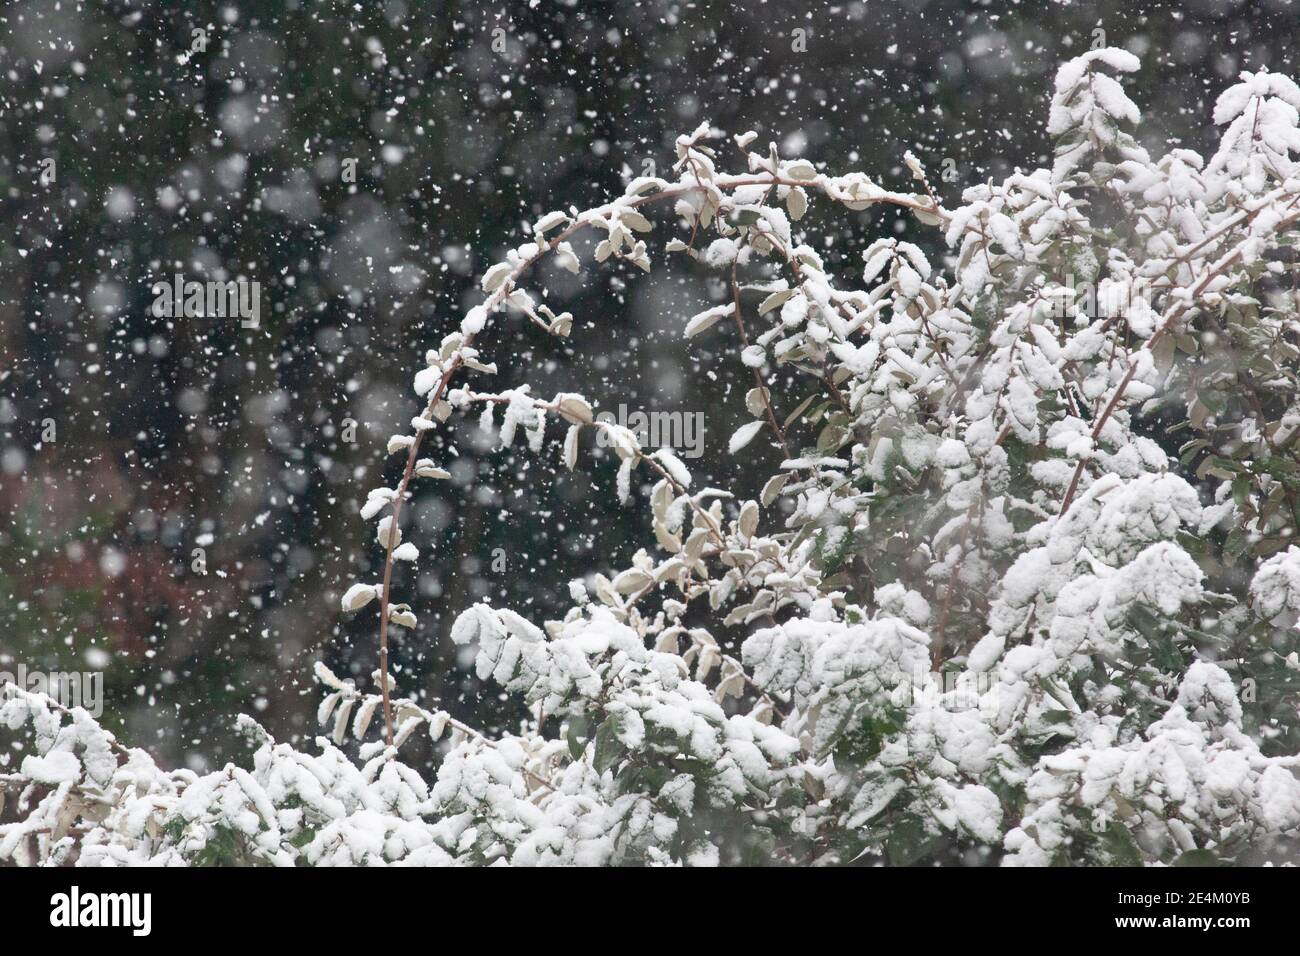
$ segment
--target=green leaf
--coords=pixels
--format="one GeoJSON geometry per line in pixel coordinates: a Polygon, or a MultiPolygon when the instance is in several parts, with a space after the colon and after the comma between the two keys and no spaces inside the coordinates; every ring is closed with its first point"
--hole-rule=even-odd
{"type": "Polygon", "coordinates": [[[886,842],[886,853],[891,865],[898,866],[910,865],[924,856],[932,847],[936,838],[926,833],[923,821],[918,816],[909,813],[902,816],[890,832],[886,842]]]}
{"type": "Polygon", "coordinates": [[[1230,532],[1225,540],[1224,549],[1227,554],[1234,558],[1239,557],[1247,551],[1250,546],[1250,542],[1246,532],[1239,528],[1230,532]]]}
{"type": "Polygon", "coordinates": [[[801,402],[787,417],[782,428],[788,428],[800,415],[804,413],[816,398],[818,394],[814,393],[801,402]]]}
{"type": "Polygon", "coordinates": [[[567,741],[570,754],[574,760],[579,760],[584,752],[587,741],[589,725],[589,719],[583,715],[572,719],[568,725],[567,736],[567,741]]]}
{"type": "Polygon", "coordinates": [[[1249,475],[1241,475],[1233,479],[1231,486],[1231,491],[1234,501],[1238,507],[1244,507],[1248,498],[1252,483],[1251,479],[1249,475]]]}
{"type": "Polygon", "coordinates": [[[613,716],[606,719],[600,726],[596,734],[593,758],[593,766],[599,773],[603,773],[619,761],[627,752],[627,747],[617,738],[620,728],[619,719],[613,716]]]}
{"type": "Polygon", "coordinates": [[[1195,849],[1183,853],[1173,862],[1173,866],[1182,867],[1217,867],[1223,864],[1212,851],[1205,849],[1195,849]]]}
{"type": "Polygon", "coordinates": [[[1218,392],[1210,390],[1198,393],[1198,400],[1212,413],[1219,414],[1226,410],[1227,406],[1227,400],[1225,396],[1218,392]]]}
{"type": "Polygon", "coordinates": [[[673,779],[674,774],[667,766],[635,766],[618,774],[617,790],[621,794],[636,792],[657,795],[667,783],[673,779]]]}
{"type": "Polygon", "coordinates": [[[1132,835],[1127,827],[1117,822],[1111,822],[1102,837],[1102,844],[1106,851],[1112,859],[1112,864],[1119,866],[1140,866],[1142,862],[1141,852],[1134,841],[1132,835]]]}

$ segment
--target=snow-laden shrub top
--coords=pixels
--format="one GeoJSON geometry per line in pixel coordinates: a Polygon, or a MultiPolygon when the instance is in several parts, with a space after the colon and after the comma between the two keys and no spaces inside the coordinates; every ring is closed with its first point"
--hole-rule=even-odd
{"type": "Polygon", "coordinates": [[[606,206],[549,213],[481,282],[486,298],[427,356],[413,383],[427,407],[387,448],[406,457],[399,484],[371,491],[362,510],[386,556],[382,581],[354,583],[341,598],[345,613],[379,607],[378,693],[366,693],[322,667],[319,754],[276,742],[247,717],[239,725],[257,747],[252,766],[205,774],[160,770],[143,751],[123,747],[84,713],[8,687],[0,722],[32,743],[0,783],[18,804],[20,820],[0,826],[0,860],[87,864],[258,862],[275,864],[993,862],[1036,865],[1291,860],[1300,830],[1297,621],[1300,616],[1299,324],[1290,284],[1300,207],[1300,88],[1281,75],[1244,73],[1214,107],[1223,140],[1210,160],[1183,148],[1152,158],[1133,135],[1141,116],[1119,80],[1140,65],[1129,52],[1090,51],[1059,69],[1048,128],[1056,143],[1053,165],[966,189],[960,208],[944,208],[910,153],[917,193],[890,192],[861,173],[834,176],[736,137],[745,169],[724,173],[720,136],[706,124],[678,141],[674,179],[638,178],[606,206]],[[418,543],[402,540],[400,514],[415,481],[449,476],[420,452],[425,434],[459,413],[542,455],[558,422],[562,460],[577,468],[582,430],[599,430],[619,457],[618,494],[632,502],[637,471],[652,484],[645,506],[653,542],[619,573],[571,583],[572,608],[563,620],[539,622],[485,603],[462,610],[451,639],[474,648],[476,674],[529,705],[534,721],[499,740],[400,695],[387,676],[388,629],[415,627],[415,611],[392,593],[393,562],[421,560],[418,543]],[[754,419],[730,437],[730,453],[778,464],[755,501],[700,482],[670,451],[643,451],[632,431],[598,419],[587,397],[491,389],[496,365],[475,344],[492,323],[517,314],[561,337],[573,327],[524,286],[529,267],[548,254],[575,272],[584,267],[569,240],[581,229],[599,232],[594,258],[652,268],[643,234],[667,211],[686,227],[664,247],[721,274],[733,297],[686,320],[684,335],[731,341],[752,387],[743,401],[754,419]],[[938,230],[951,253],[938,269],[916,245],[886,237],[867,248],[860,282],[831,275],[802,224],[812,204],[856,210],[892,204],[938,230]],[[417,733],[444,743],[432,777],[401,762],[400,748],[417,733]],[[356,761],[341,749],[349,735],[361,741],[356,761]]]}

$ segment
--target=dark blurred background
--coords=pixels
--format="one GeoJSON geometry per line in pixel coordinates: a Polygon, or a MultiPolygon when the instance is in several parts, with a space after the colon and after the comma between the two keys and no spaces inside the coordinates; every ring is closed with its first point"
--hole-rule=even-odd
{"type": "MultiPolygon", "coordinates": [[[[0,13],[0,669],[104,671],[107,725],[170,764],[205,768],[237,754],[232,718],[248,711],[285,740],[315,733],[314,658],[362,680],[376,665],[374,604],[353,619],[338,612],[338,596],[351,580],[378,581],[383,557],[357,508],[370,487],[395,483],[401,464],[383,446],[421,407],[409,385],[424,356],[480,297],[474,280],[544,211],[598,203],[634,175],[669,172],[673,139],[706,119],[731,133],[754,129],[782,150],[907,191],[904,149],[920,155],[949,204],[965,186],[1048,161],[1043,129],[1053,73],[1061,61],[1099,43],[1129,48],[1145,61],[1129,88],[1147,118],[1141,137],[1151,149],[1210,147],[1212,101],[1241,68],[1291,72],[1300,10],[1292,0],[1047,3],[880,0],[835,4],[696,2],[506,4],[387,2],[179,3],[19,0],[0,13]],[[261,288],[261,328],[245,331],[235,319],[155,319],[151,283],[179,272],[189,279],[257,279],[261,288]]],[[[424,484],[403,520],[423,559],[397,571],[396,598],[413,604],[421,623],[394,646],[400,685],[485,726],[503,721],[497,688],[480,688],[446,638],[456,612],[485,597],[539,620],[564,613],[569,578],[619,569],[651,537],[641,509],[616,505],[610,459],[589,448],[577,473],[564,472],[552,443],[541,456],[494,451],[472,421],[455,421],[424,446],[454,480],[424,484]]],[[[622,266],[571,274],[543,265],[528,284],[576,317],[572,339],[559,343],[516,318],[496,322],[479,342],[503,374],[476,386],[580,391],[603,407],[705,413],[705,457],[687,463],[714,483],[752,494],[756,473],[726,456],[726,437],[743,419],[744,377],[725,323],[686,345],[681,325],[727,290],[674,260],[666,270],[654,244],[655,275],[639,280],[622,266]]],[[[846,282],[859,273],[861,249],[882,234],[906,234],[939,255],[934,236],[887,212],[833,213],[823,221],[816,201],[806,223],[846,282]]],[[[657,243],[672,235],[671,217],[660,215],[657,243]]],[[[803,397],[776,389],[778,410],[803,397]]]]}

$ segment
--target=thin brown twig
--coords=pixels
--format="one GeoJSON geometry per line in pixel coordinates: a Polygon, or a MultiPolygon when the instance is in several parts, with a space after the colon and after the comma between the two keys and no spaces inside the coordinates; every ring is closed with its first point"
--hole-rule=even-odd
{"type": "MultiPolygon", "coordinates": [[[[1251,241],[1249,236],[1231,252],[1219,260],[1189,291],[1186,298],[1178,303],[1143,347],[1143,351],[1149,351],[1172,328],[1174,323],[1192,307],[1196,299],[1208,286],[1211,281],[1220,275],[1243,255],[1245,243],[1251,241]]],[[[1091,433],[1092,441],[1097,441],[1107,421],[1117,409],[1137,370],[1137,360],[1130,356],[1125,374],[1108,403],[1097,418],[1091,433]]],[[[1077,464],[1058,512],[1062,516],[1067,512],[1076,493],[1087,459],[1081,458],[1077,464]]],[[[1278,222],[1273,228],[1273,233],[1280,232],[1300,219],[1300,215],[1292,215],[1278,222]]],[[[1262,202],[1258,207],[1246,214],[1244,222],[1249,223],[1269,206],[1262,202]]],[[[1291,202],[1292,208],[1300,197],[1291,202]]]]}
{"type": "MultiPolygon", "coordinates": [[[[753,377],[769,423],[782,448],[786,461],[791,458],[785,432],[778,423],[770,399],[770,393],[758,368],[752,368],[753,377]]],[[[736,265],[733,261],[731,269],[731,283],[734,306],[733,318],[739,333],[742,349],[748,349],[749,342],[742,316],[736,265]]]]}

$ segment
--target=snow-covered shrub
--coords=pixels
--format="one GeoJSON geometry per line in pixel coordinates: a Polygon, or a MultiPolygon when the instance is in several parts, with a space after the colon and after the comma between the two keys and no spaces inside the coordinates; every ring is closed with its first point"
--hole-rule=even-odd
{"type": "Polygon", "coordinates": [[[891,192],[861,173],[834,176],[736,137],[746,168],[724,173],[719,135],[706,124],[678,140],[674,179],[638,178],[606,206],[544,215],[524,242],[482,277],[485,299],[426,357],[413,385],[428,407],[388,448],[406,458],[399,484],[371,491],[363,509],[385,554],[383,581],[350,586],[342,610],[380,609],[377,694],[316,669],[325,690],[318,754],[277,743],[247,717],[239,725],[257,747],[251,769],[165,772],[103,731],[85,714],[9,687],[0,722],[32,741],[0,783],[18,804],[19,821],[0,826],[0,858],[19,862],[353,864],[888,863],[1123,864],[1292,859],[1300,827],[1300,633],[1300,387],[1300,322],[1290,287],[1300,208],[1300,88],[1275,73],[1244,74],[1216,103],[1223,143],[1208,161],[1186,148],[1152,158],[1135,137],[1140,115],[1116,76],[1139,68],[1131,53],[1105,48],[1070,61],[1058,72],[1048,128],[1056,143],[1054,164],[967,189],[961,207],[944,208],[910,153],[917,192],[891,192]],[[645,504],[654,544],[620,572],[571,583],[572,608],[563,620],[539,622],[485,603],[462,610],[451,639],[474,648],[477,676],[527,704],[535,718],[516,735],[494,738],[398,695],[387,674],[388,629],[416,626],[415,612],[392,595],[393,561],[419,561],[419,546],[402,540],[399,517],[415,480],[448,477],[420,448],[430,429],[472,413],[509,448],[521,433],[539,455],[559,422],[559,455],[576,468],[587,428],[617,452],[619,495],[631,501],[638,471],[653,484],[645,504]],[[516,314],[562,337],[573,325],[523,286],[529,267],[548,254],[573,271],[584,268],[569,240],[580,229],[600,234],[594,257],[651,269],[646,234],[656,212],[671,212],[685,227],[665,248],[721,275],[733,298],[687,320],[685,336],[733,337],[753,420],[731,436],[730,451],[772,471],[754,501],[701,482],[670,451],[643,451],[632,431],[598,418],[586,397],[490,387],[496,367],[475,344],[491,323],[516,314]],[[918,245],[888,237],[868,246],[861,280],[832,276],[803,223],[812,203],[857,211],[884,204],[909,210],[951,250],[938,268],[918,245]],[[443,742],[438,766],[417,772],[398,753],[415,733],[443,742]],[[339,748],[357,738],[357,761],[339,748]]]}

